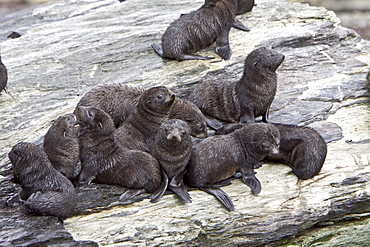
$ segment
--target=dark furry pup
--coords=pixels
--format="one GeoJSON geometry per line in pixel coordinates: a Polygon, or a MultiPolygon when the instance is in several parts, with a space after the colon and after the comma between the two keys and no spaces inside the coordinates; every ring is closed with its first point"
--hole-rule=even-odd
{"type": "Polygon", "coordinates": [[[6,87],[8,79],[7,70],[5,66],[1,60],[1,55],[0,57],[0,92],[6,87]]]}
{"type": "Polygon", "coordinates": [[[254,166],[264,158],[278,153],[280,140],[280,135],[278,130],[274,125],[263,123],[246,125],[229,134],[209,137],[197,144],[193,150],[190,162],[188,166],[189,173],[187,175],[190,185],[201,189],[215,196],[230,211],[234,211],[234,206],[231,200],[227,194],[215,185],[215,184],[232,176],[241,171],[243,182],[250,187],[254,194],[258,194],[261,189],[260,181],[255,177],[254,166]]]}
{"type": "MultiPolygon", "coordinates": [[[[265,157],[265,161],[272,161],[284,163],[292,168],[294,174],[301,179],[307,179],[311,178],[319,173],[324,163],[327,153],[327,144],[321,135],[315,130],[311,128],[293,125],[279,124],[273,124],[279,129],[280,135],[280,144],[279,153],[274,155],[269,155],[265,157]]],[[[216,134],[223,134],[230,133],[244,126],[244,124],[230,124],[221,129],[221,131],[217,131],[216,134]]]]}
{"type": "Polygon", "coordinates": [[[274,124],[279,130],[281,137],[279,154],[266,156],[266,160],[274,161],[284,163],[292,168],[294,174],[301,179],[307,179],[311,178],[319,173],[324,163],[327,153],[327,144],[321,135],[314,129],[307,127],[301,127],[293,125],[274,124]]]}
{"type": "Polygon", "coordinates": [[[74,211],[76,203],[76,196],[75,189],[71,182],[57,170],[53,168],[45,153],[42,148],[34,144],[22,142],[13,147],[8,156],[13,165],[14,181],[22,185],[22,190],[20,194],[20,199],[25,200],[25,204],[29,209],[42,215],[50,215],[65,218],[69,217],[74,211]]]}
{"type": "Polygon", "coordinates": [[[148,146],[153,139],[161,124],[168,120],[169,112],[175,100],[175,96],[172,91],[163,86],[158,87],[154,87],[147,90],[142,93],[139,98],[138,103],[134,110],[123,124],[115,132],[115,137],[120,146],[133,150],[141,150],[149,153],[149,146],[148,146]]]}
{"type": "Polygon", "coordinates": [[[190,133],[191,131],[186,122],[178,119],[171,119],[162,124],[155,137],[153,144],[151,147],[151,153],[159,162],[163,171],[162,182],[164,185],[155,193],[153,193],[152,202],[158,201],[164,193],[167,187],[178,195],[186,202],[191,202],[190,196],[184,187],[183,180],[183,176],[186,170],[186,168],[191,156],[192,145],[190,133]]]}
{"type": "Polygon", "coordinates": [[[195,103],[204,114],[207,120],[207,124],[214,129],[221,128],[213,118],[228,122],[254,123],[256,117],[261,116],[264,122],[267,122],[267,117],[270,106],[275,96],[277,85],[277,79],[276,70],[284,60],[284,55],[270,49],[260,48],[251,52],[246,58],[243,76],[239,81],[230,83],[216,81],[212,82],[205,82],[197,85],[189,96],[189,100],[195,103]]]}
{"type": "Polygon", "coordinates": [[[225,60],[230,59],[232,52],[229,43],[229,32],[235,21],[235,15],[245,11],[244,13],[250,11],[254,5],[254,1],[248,0],[208,0],[197,10],[180,16],[180,18],[171,23],[165,32],[162,37],[162,42],[161,46],[157,44],[152,44],[152,47],[158,55],[164,58],[174,59],[179,61],[184,60],[198,59],[203,60],[212,59],[211,57],[207,57],[191,54],[208,47],[216,41],[216,53],[225,60]]]}
{"type": "Polygon", "coordinates": [[[89,183],[94,179],[99,183],[117,184],[130,189],[120,196],[120,201],[125,201],[135,196],[145,192],[152,192],[157,189],[161,182],[161,177],[160,166],[157,160],[148,153],[136,150],[129,150],[118,145],[114,137],[114,126],[113,121],[109,115],[100,109],[93,107],[86,107],[78,106],[75,111],[80,127],[80,155],[82,168],[79,177],[79,182],[84,183],[89,183]]]}
{"type": "MultiPolygon", "coordinates": [[[[110,84],[98,86],[92,89],[83,96],[77,106],[94,106],[103,110],[109,114],[112,118],[116,127],[122,125],[138,104],[138,100],[140,96],[145,90],[123,84],[110,84]]],[[[187,100],[178,98],[176,98],[170,110],[169,115],[169,119],[180,119],[188,123],[193,133],[191,133],[194,137],[203,138],[207,136],[207,127],[203,113],[199,109],[195,104],[187,100]]]]}
{"type": "Polygon", "coordinates": [[[43,146],[44,150],[48,157],[51,162],[52,166],[64,175],[71,180],[75,178],[78,174],[80,169],[81,168],[77,166],[79,159],[78,127],[76,123],[76,118],[74,114],[70,114],[66,116],[61,116],[56,120],[49,129],[44,138],[43,146]]]}

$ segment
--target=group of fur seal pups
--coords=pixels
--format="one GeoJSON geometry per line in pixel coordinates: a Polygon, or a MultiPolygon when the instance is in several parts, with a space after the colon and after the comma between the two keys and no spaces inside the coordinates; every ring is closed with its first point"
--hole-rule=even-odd
{"type": "MultiPolygon", "coordinates": [[[[166,190],[170,190],[184,201],[190,203],[189,187],[195,187],[215,196],[229,211],[235,210],[232,200],[220,187],[230,184],[230,178],[241,178],[254,194],[260,193],[262,186],[254,169],[264,161],[282,162],[290,166],[294,174],[301,179],[309,179],[319,173],[326,157],[327,150],[326,143],[319,133],[308,127],[268,123],[269,108],[275,96],[277,85],[277,71],[285,56],[273,50],[262,47],[251,52],[246,58],[242,78],[235,82],[204,82],[195,86],[187,99],[179,98],[168,87],[156,86],[146,90],[121,84],[109,84],[97,86],[85,94],[78,103],[73,113],[56,119],[46,134],[42,147],[29,143],[20,143],[14,146],[8,156],[13,165],[14,181],[23,185],[20,197],[31,210],[44,215],[54,215],[61,218],[70,217],[77,201],[74,186],[93,182],[119,185],[127,189],[118,199],[123,202],[143,193],[149,193],[150,202],[158,202],[166,190]],[[215,130],[215,135],[207,137],[207,126],[215,130]],[[256,118],[262,116],[262,123],[256,123],[256,118]],[[195,143],[192,138],[204,138],[195,143]]],[[[228,41],[229,30],[233,26],[243,30],[249,30],[235,16],[251,10],[255,0],[206,0],[205,4],[198,10],[182,16],[170,25],[162,39],[162,46],[153,45],[154,50],[163,57],[181,60],[210,58],[190,54],[216,42],[216,53],[226,60],[232,56],[228,41]]]]}

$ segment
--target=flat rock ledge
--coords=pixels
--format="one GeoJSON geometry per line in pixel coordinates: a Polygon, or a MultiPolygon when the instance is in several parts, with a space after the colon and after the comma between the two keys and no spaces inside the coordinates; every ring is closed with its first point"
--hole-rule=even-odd
{"type": "MultiPolygon", "coordinates": [[[[204,1],[169,0],[158,3],[142,0],[128,0],[121,3],[117,0],[56,0],[33,9],[28,9],[0,19],[0,43],[2,60],[8,68],[9,76],[8,90],[16,100],[4,93],[0,94],[0,212],[0,246],[138,246],[309,246],[314,243],[324,246],[347,246],[369,242],[370,182],[370,118],[369,95],[365,87],[365,78],[370,62],[370,43],[361,39],[354,31],[343,27],[333,12],[299,3],[276,0],[259,0],[252,12],[238,17],[252,31],[244,32],[233,29],[230,34],[230,42],[233,52],[231,60],[191,61],[181,62],[162,60],[150,48],[151,43],[158,42],[166,27],[181,14],[198,8],[204,1]],[[6,155],[12,146],[21,141],[38,142],[56,117],[72,112],[80,97],[95,85],[107,83],[128,83],[146,88],[155,85],[164,85],[172,88],[180,96],[186,97],[195,84],[208,80],[234,81],[240,79],[246,55],[254,49],[263,45],[285,54],[285,60],[278,70],[278,91],[270,113],[270,122],[308,125],[318,130],[328,142],[328,154],[322,171],[310,180],[298,180],[287,166],[268,162],[256,171],[262,186],[261,194],[255,195],[238,179],[224,189],[234,201],[236,212],[229,212],[213,197],[201,191],[191,190],[192,203],[184,203],[172,194],[166,194],[158,203],[152,204],[144,194],[128,204],[119,203],[118,198],[125,189],[115,186],[94,184],[77,188],[78,204],[74,216],[62,222],[54,217],[38,216],[27,212],[23,206],[8,207],[5,202],[20,191],[19,187],[11,182],[11,166],[6,155]],[[22,36],[16,39],[5,39],[14,30],[22,36]],[[344,223],[348,237],[339,236],[344,223]]],[[[199,53],[214,57],[214,46],[199,53]]]]}

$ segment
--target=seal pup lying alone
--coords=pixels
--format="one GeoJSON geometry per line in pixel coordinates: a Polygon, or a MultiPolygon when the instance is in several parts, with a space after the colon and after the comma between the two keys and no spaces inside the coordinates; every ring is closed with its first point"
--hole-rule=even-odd
{"type": "Polygon", "coordinates": [[[274,155],[278,153],[280,140],[280,135],[278,130],[274,125],[263,123],[246,125],[229,134],[209,137],[197,144],[193,150],[191,158],[188,167],[188,172],[187,176],[189,184],[215,196],[229,211],[233,211],[234,207],[233,203],[227,194],[215,185],[215,184],[232,176],[241,171],[243,182],[250,187],[254,194],[258,194],[261,189],[261,182],[255,177],[254,166],[264,158],[269,155],[274,155]]]}
{"type": "Polygon", "coordinates": [[[121,195],[119,201],[125,201],[135,196],[146,192],[150,193],[157,189],[161,182],[160,166],[157,160],[148,153],[136,150],[129,150],[118,145],[114,137],[114,126],[113,121],[109,115],[100,109],[93,107],[84,107],[80,106],[76,108],[76,116],[80,125],[80,134],[79,138],[80,148],[80,156],[82,169],[79,175],[79,183],[89,183],[94,180],[99,183],[103,183],[121,185],[129,190],[121,195]]]}
{"type": "Polygon", "coordinates": [[[267,123],[267,117],[270,106],[275,96],[277,85],[277,79],[276,70],[284,60],[284,55],[270,49],[264,48],[258,48],[250,53],[246,58],[245,63],[243,76],[239,81],[228,83],[219,81],[205,82],[197,85],[189,96],[189,100],[196,104],[206,117],[207,123],[211,128],[218,129],[222,126],[213,118],[228,122],[254,123],[256,117],[261,116],[263,121],[267,123]]]}
{"type": "MultiPolygon", "coordinates": [[[[101,109],[111,116],[117,128],[122,125],[138,104],[138,100],[140,96],[145,90],[135,87],[122,84],[108,84],[95,87],[86,93],[81,99],[78,104],[78,106],[93,106],[101,109]]],[[[193,137],[203,138],[207,136],[207,127],[203,113],[199,109],[195,104],[187,100],[176,97],[174,102],[169,112],[169,119],[180,119],[188,123],[192,131],[191,133],[193,137]]]]}
{"type": "Polygon", "coordinates": [[[180,16],[180,18],[171,23],[165,32],[162,37],[162,44],[160,45],[153,43],[152,47],[157,54],[164,58],[174,59],[179,61],[195,59],[204,60],[213,59],[210,57],[206,57],[198,55],[191,55],[195,52],[208,47],[216,41],[216,53],[222,58],[226,60],[230,59],[232,52],[229,43],[229,32],[235,21],[235,16],[243,10],[248,11],[253,7],[254,3],[250,6],[252,1],[248,0],[208,0],[197,10],[180,16]]]}
{"type": "Polygon", "coordinates": [[[51,126],[47,132],[44,138],[43,146],[44,150],[48,157],[53,167],[67,177],[68,179],[73,180],[77,176],[80,171],[80,167],[78,165],[79,158],[78,127],[76,121],[76,117],[73,113],[66,116],[61,116],[57,118],[51,126]]]}
{"type": "Polygon", "coordinates": [[[155,137],[153,144],[151,147],[151,153],[160,163],[162,171],[162,180],[163,186],[153,194],[151,202],[155,202],[158,201],[164,193],[167,187],[175,193],[182,199],[187,202],[191,202],[191,198],[184,186],[183,181],[183,176],[186,171],[187,165],[191,157],[192,143],[190,133],[191,131],[186,122],[178,119],[171,119],[162,124],[155,137]]]}
{"type": "Polygon", "coordinates": [[[135,150],[141,150],[149,153],[149,148],[148,144],[152,141],[161,124],[168,120],[169,112],[175,100],[175,96],[172,91],[163,86],[157,86],[159,87],[154,87],[147,90],[142,93],[139,98],[138,103],[134,110],[127,119],[115,132],[115,137],[119,145],[128,149],[135,150]]]}
{"type": "Polygon", "coordinates": [[[63,219],[69,217],[74,211],[76,203],[76,197],[75,188],[69,180],[54,168],[51,164],[42,148],[32,143],[20,142],[13,147],[8,155],[13,167],[14,181],[22,185],[22,190],[20,193],[20,199],[25,200],[25,204],[29,209],[42,215],[49,215],[56,216],[63,219]]]}
{"type": "MultiPolygon", "coordinates": [[[[272,161],[286,164],[291,167],[294,174],[301,179],[307,179],[311,178],[319,173],[324,163],[327,153],[327,145],[323,137],[315,130],[309,127],[283,124],[272,124],[277,127],[280,133],[280,146],[278,154],[270,155],[265,157],[264,161],[272,161]]],[[[237,129],[242,128],[245,124],[230,124],[224,126],[220,131],[216,131],[216,135],[231,133],[237,129]]]]}

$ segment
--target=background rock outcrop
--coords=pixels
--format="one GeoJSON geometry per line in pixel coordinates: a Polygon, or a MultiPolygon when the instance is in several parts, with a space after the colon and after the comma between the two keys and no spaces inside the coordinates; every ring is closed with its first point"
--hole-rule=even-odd
{"type": "MultiPolygon", "coordinates": [[[[184,0],[152,2],[143,0],[118,1],[114,0],[92,0],[88,1],[57,0],[12,14],[0,19],[0,43],[2,60],[9,70],[8,90],[16,100],[4,93],[0,93],[0,226],[0,245],[61,244],[78,246],[99,244],[116,246],[165,245],[203,246],[240,245],[256,246],[266,244],[277,245],[286,242],[295,244],[318,242],[331,246],[352,241],[338,235],[343,220],[351,220],[350,224],[359,224],[361,230],[350,234],[354,241],[369,241],[365,222],[369,220],[370,180],[369,155],[370,141],[370,109],[365,77],[370,65],[370,42],[361,39],[353,30],[342,27],[333,12],[299,3],[277,0],[259,0],[252,12],[238,17],[251,31],[246,33],[232,28],[229,44],[234,52],[230,60],[192,61],[181,62],[164,60],[156,55],[149,45],[159,41],[168,25],[182,14],[198,8],[204,1],[198,0],[189,2],[184,0]],[[155,85],[165,85],[176,91],[179,96],[186,96],[194,84],[207,80],[238,80],[241,76],[246,55],[254,49],[263,45],[285,54],[285,60],[278,70],[278,90],[271,108],[270,121],[313,126],[328,140],[328,156],[320,174],[309,180],[298,180],[286,165],[269,163],[256,170],[262,185],[262,192],[255,196],[240,180],[234,180],[232,185],[222,188],[229,194],[235,205],[236,212],[229,212],[211,196],[199,190],[189,191],[194,203],[184,203],[172,194],[165,195],[157,204],[151,204],[145,195],[126,205],[117,202],[124,189],[117,186],[91,185],[78,188],[78,205],[75,215],[62,223],[53,217],[37,216],[25,212],[23,206],[8,207],[5,202],[21,189],[11,182],[11,167],[7,155],[12,146],[21,141],[39,142],[53,120],[72,111],[83,94],[95,85],[107,83],[128,83],[146,88],[155,85]],[[22,36],[16,39],[5,39],[13,30],[22,36]],[[320,228],[333,231],[308,235],[320,228]],[[306,236],[302,241],[300,233],[306,236]]],[[[214,46],[199,53],[206,56],[214,56],[214,46]]]]}

